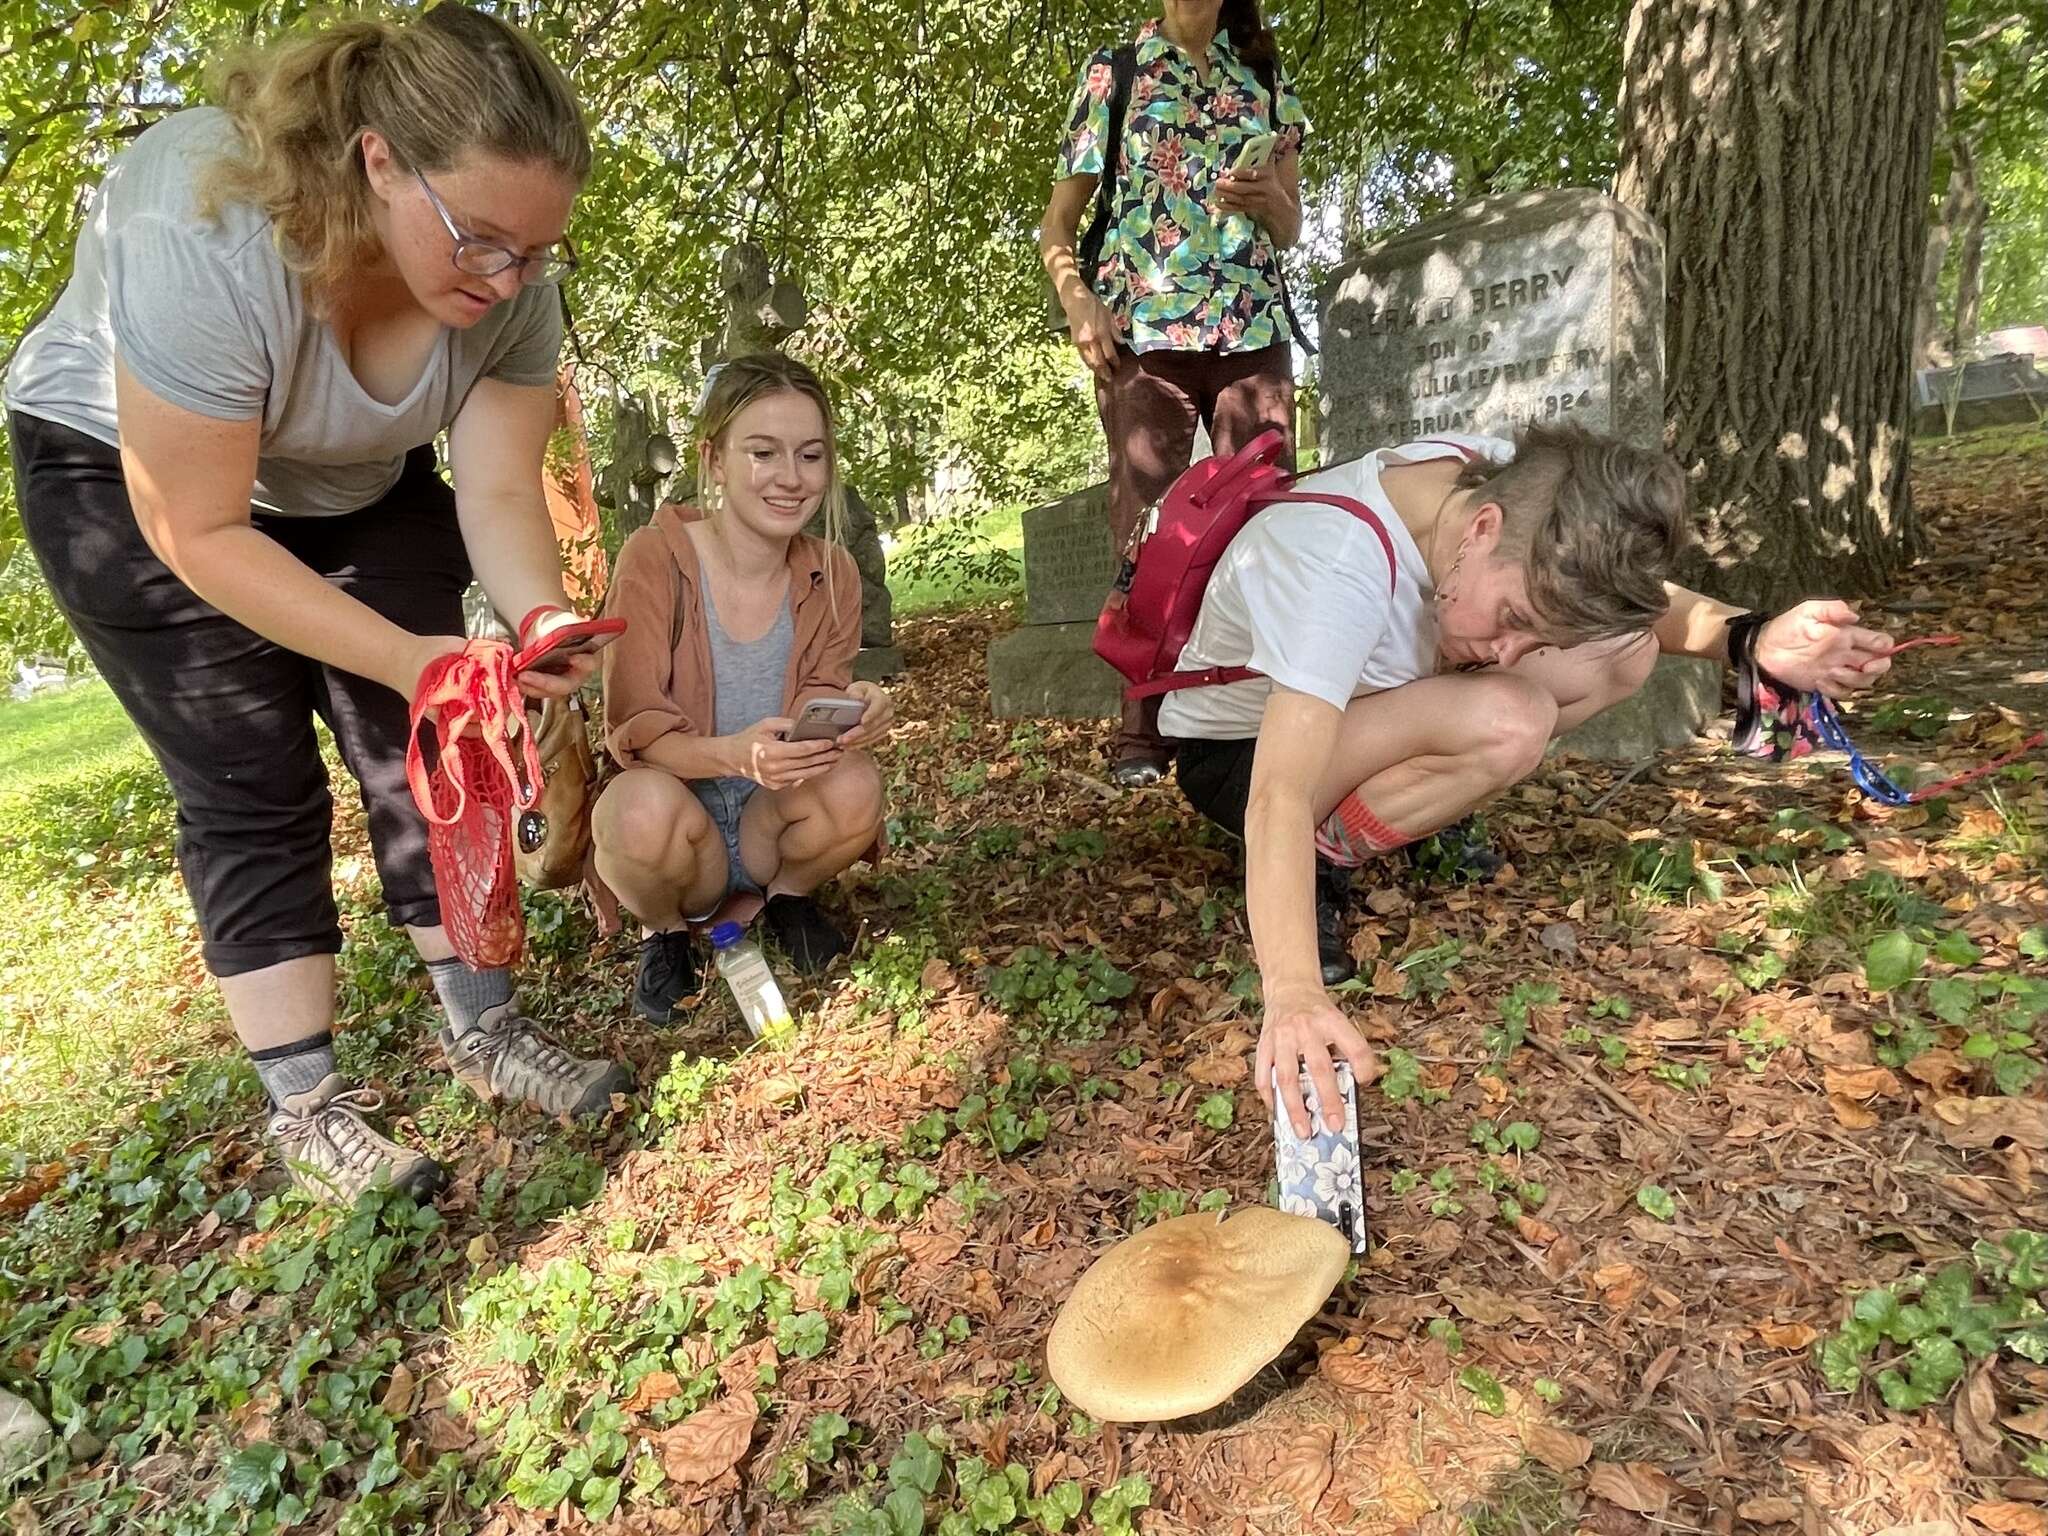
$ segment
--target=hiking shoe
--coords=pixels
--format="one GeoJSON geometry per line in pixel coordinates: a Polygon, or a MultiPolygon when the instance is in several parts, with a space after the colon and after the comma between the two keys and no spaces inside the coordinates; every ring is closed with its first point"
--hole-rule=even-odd
{"type": "Polygon", "coordinates": [[[800,974],[813,975],[824,971],[834,959],[848,949],[848,941],[811,896],[784,895],[769,897],[762,912],[763,924],[800,974]]]}
{"type": "Polygon", "coordinates": [[[1317,942],[1323,985],[1334,986],[1352,979],[1357,972],[1350,955],[1348,914],[1351,871],[1317,860],[1315,881],[1317,942]]]}
{"type": "Polygon", "coordinates": [[[1135,789],[1149,787],[1160,782],[1165,774],[1165,763],[1154,758],[1142,756],[1131,756],[1118,761],[1111,769],[1108,776],[1112,785],[1124,789],[1135,789]]]}
{"type": "Polygon", "coordinates": [[[421,1200],[429,1199],[446,1185],[446,1172],[433,1158],[388,1139],[369,1125],[363,1117],[382,1108],[381,1094],[351,1085],[337,1073],[329,1073],[314,1089],[287,1097],[268,1119],[268,1132],[298,1187],[321,1200],[350,1204],[366,1189],[382,1184],[421,1200]]]}
{"type": "Polygon", "coordinates": [[[1426,879],[1456,884],[1489,880],[1507,861],[1506,856],[1491,845],[1483,821],[1474,814],[1407,846],[1405,851],[1412,869],[1426,879]]]}
{"type": "Polygon", "coordinates": [[[515,1002],[486,1011],[476,1026],[456,1037],[444,1028],[439,1039],[453,1074],[483,1100],[525,1103],[551,1117],[581,1117],[601,1115],[610,1109],[612,1094],[627,1091],[631,1079],[624,1065],[602,1060],[587,1060],[573,1055],[517,1011],[515,1002]]]}
{"type": "Polygon", "coordinates": [[[693,938],[685,928],[647,935],[641,943],[632,1005],[641,1017],[658,1025],[668,1025],[676,1003],[700,989],[702,976],[701,963],[693,938]]]}

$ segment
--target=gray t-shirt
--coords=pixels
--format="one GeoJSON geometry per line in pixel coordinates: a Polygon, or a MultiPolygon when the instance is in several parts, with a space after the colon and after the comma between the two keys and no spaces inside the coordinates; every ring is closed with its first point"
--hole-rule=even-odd
{"type": "Polygon", "coordinates": [[[238,143],[232,119],[216,108],[195,108],[171,115],[145,131],[111,166],[79,235],[72,278],[48,316],[21,342],[6,376],[7,408],[63,424],[113,446],[119,443],[113,370],[116,353],[142,385],[171,404],[215,419],[262,420],[256,503],[287,515],[328,516],[359,510],[378,500],[398,478],[405,454],[446,430],[481,376],[521,385],[551,385],[563,331],[559,294],[549,286],[530,286],[465,330],[445,329],[415,387],[397,404],[385,405],[361,389],[327,324],[311,310],[298,278],[282,260],[269,218],[252,205],[229,205],[212,221],[197,212],[199,179],[211,160],[238,143]]]}

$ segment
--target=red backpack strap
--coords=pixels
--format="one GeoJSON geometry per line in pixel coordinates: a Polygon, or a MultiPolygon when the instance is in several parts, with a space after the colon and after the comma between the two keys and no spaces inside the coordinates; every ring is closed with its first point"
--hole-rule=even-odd
{"type": "Polygon", "coordinates": [[[1141,700],[1188,688],[1213,686],[1237,682],[1261,675],[1249,667],[1218,667],[1164,674],[1143,683],[1130,685],[1123,692],[1127,700],[1141,700]]]}
{"type": "Polygon", "coordinates": [[[1390,593],[1395,589],[1398,570],[1394,546],[1389,533],[1380,517],[1368,506],[1354,498],[1332,493],[1308,491],[1296,488],[1263,495],[1258,498],[1263,505],[1308,502],[1334,507],[1345,511],[1372,529],[1379,539],[1389,567],[1390,593]]]}

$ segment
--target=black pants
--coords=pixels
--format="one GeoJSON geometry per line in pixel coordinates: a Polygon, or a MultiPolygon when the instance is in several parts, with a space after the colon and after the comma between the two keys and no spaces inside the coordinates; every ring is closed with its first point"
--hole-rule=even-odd
{"type": "Polygon", "coordinates": [[[1172,742],[1177,755],[1176,778],[1185,798],[1196,811],[1226,830],[1242,838],[1257,738],[1225,740],[1191,739],[1172,742]]]}
{"type": "MultiPolygon", "coordinates": [[[[383,684],[326,666],[265,640],[200,599],[150,550],[133,516],[117,450],[64,426],[14,412],[9,419],[17,495],[28,543],[80,641],[160,762],[178,802],[177,857],[200,924],[207,967],[218,977],[250,972],[299,956],[338,953],[341,938],[331,881],[331,798],[313,721],[326,720],[359,787],[384,898],[394,923],[433,926],[441,918],[421,820],[404,777],[408,701],[383,684]]],[[[255,525],[314,571],[400,627],[421,634],[460,634],[470,569],[449,487],[435,474],[433,451],[424,447],[409,455],[400,479],[378,503],[346,516],[294,518],[255,514],[255,525]]]]}

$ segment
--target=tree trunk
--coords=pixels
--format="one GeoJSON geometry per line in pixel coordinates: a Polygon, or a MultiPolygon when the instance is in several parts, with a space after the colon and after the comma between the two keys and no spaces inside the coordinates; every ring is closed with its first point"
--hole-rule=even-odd
{"type": "Polygon", "coordinates": [[[1666,239],[1666,441],[1692,481],[1703,546],[1696,575],[1712,591],[1737,602],[1776,605],[1825,591],[1855,595],[1881,590],[1916,552],[1920,541],[1907,481],[1915,309],[1928,223],[1928,185],[1946,0],[1635,0],[1625,44],[1618,195],[1656,217],[1666,239]]]}
{"type": "Polygon", "coordinates": [[[1953,329],[1950,340],[1953,361],[1959,364],[1966,360],[1978,333],[1982,299],[1983,254],[1989,207],[1979,191],[1972,149],[1958,138],[1953,147],[1964,176],[1960,215],[1961,237],[1957,247],[1957,278],[1953,329]]]}
{"type": "Polygon", "coordinates": [[[1939,82],[1936,139],[1950,150],[1949,172],[1941,211],[1930,228],[1923,257],[1915,320],[1913,355],[1915,370],[1947,365],[1947,337],[1940,333],[1940,300],[1941,280],[1957,223],[1961,216],[1972,173],[1955,154],[1959,147],[1952,127],[1955,101],[1954,65],[1945,66],[1939,82]]]}

